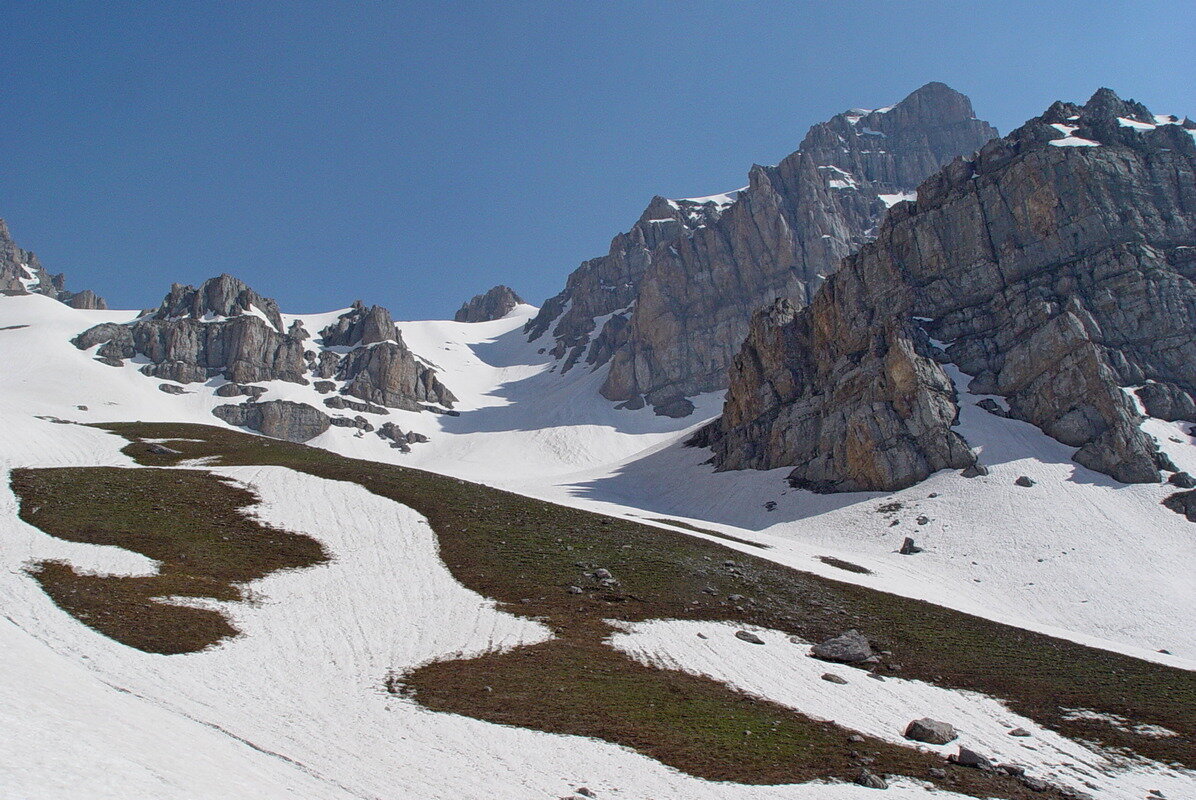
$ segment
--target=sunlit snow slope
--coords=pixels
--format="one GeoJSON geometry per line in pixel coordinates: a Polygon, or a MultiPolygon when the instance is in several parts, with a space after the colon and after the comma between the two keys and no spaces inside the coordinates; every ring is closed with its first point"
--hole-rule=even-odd
{"type": "MultiPolygon", "coordinates": [[[[439,561],[434,534],[419,514],[358,487],[271,467],[218,469],[262,497],[254,512],[266,522],[317,538],[333,556],[328,565],[269,576],[251,587],[260,603],[229,606],[242,635],[201,653],[166,657],[129,649],[85,627],[55,606],[23,569],[32,561],[56,557],[99,573],[133,574],[154,569],[149,560],[129,552],[55,540],[19,520],[6,472],[17,466],[133,465],[120,451],[123,441],[94,429],[51,421],[179,421],[223,425],[209,411],[230,400],[212,395],[221,378],[170,396],[135,368],[103,366],[68,340],[97,322],[129,320],[136,312],[81,311],[37,295],[0,298],[0,561],[0,798],[58,797],[297,798],[556,798],[587,785],[603,798],[866,798],[875,791],[852,785],[756,787],[700,781],[617,746],[432,713],[382,688],[383,675],[438,659],[534,642],[551,634],[537,623],[507,614],[456,582],[439,561]]],[[[987,414],[965,395],[961,422],[992,474],[971,481],[946,472],[896,494],[818,496],[787,488],[781,471],[714,474],[704,451],[681,446],[688,433],[720,411],[720,396],[697,398],[697,413],[681,420],[616,409],[596,393],[604,376],[581,365],[562,377],[520,330],[535,309],[522,305],[505,319],[485,323],[403,322],[402,337],[458,397],[458,417],[395,410],[387,419],[431,438],[403,455],[376,436],[336,427],[309,443],[347,455],[420,467],[555,501],[642,519],[667,516],[769,545],[751,552],[804,569],[1189,669],[1196,668],[1196,588],[1190,575],[1196,552],[1193,524],[1159,505],[1165,487],[1121,485],[1070,462],[1070,451],[1029,426],[987,414]],[[835,556],[873,571],[862,576],[825,565],[819,556],[835,556]],[[927,549],[913,557],[895,552],[907,534],[927,549]],[[1027,489],[1013,484],[1020,474],[1037,481],[1027,489]]],[[[803,700],[776,682],[777,665],[734,655],[736,640],[699,647],[692,631],[661,622],[630,630],[615,643],[638,658],[701,672],[800,709],[803,700]]],[[[894,719],[912,709],[910,695],[934,708],[961,708],[988,726],[1015,719],[986,700],[887,683],[854,687],[849,705],[880,703],[894,719]],[[891,706],[894,691],[908,706],[891,706]]],[[[1137,798],[1148,785],[1177,798],[1196,783],[1188,773],[1137,766],[1092,793],[1101,798],[1137,798]]],[[[1149,420],[1147,426],[1182,468],[1196,469],[1192,438],[1179,426],[1149,420]]],[[[263,399],[292,399],[324,408],[313,388],[272,381],[263,399]]],[[[831,705],[806,711],[864,731],[857,712],[831,705]]],[[[891,786],[886,797],[928,797],[929,789],[909,781],[891,786]]],[[[318,331],[333,314],[286,316],[318,331]]],[[[1067,741],[1046,752],[1093,759],[1067,741]]]]}

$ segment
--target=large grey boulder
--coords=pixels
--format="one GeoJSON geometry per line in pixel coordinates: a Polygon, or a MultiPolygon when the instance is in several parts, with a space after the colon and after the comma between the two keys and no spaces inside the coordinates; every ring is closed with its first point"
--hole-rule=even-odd
{"type": "Polygon", "coordinates": [[[1124,387],[1154,385],[1142,401],[1171,416],[1196,406],[1196,140],[1179,124],[1156,124],[1140,106],[1101,89],[1084,107],[1060,102],[1004,139],[993,140],[970,159],[957,159],[919,186],[917,201],[893,207],[873,243],[847,259],[805,310],[781,302],[757,316],[733,367],[723,416],[694,440],[713,449],[718,469],[791,467],[791,483],[818,491],[897,490],[946,468],[982,472],[968,444],[954,427],[958,416],[956,388],[943,365],[953,364],[966,376],[971,392],[1004,396],[1012,418],[1028,422],[1075,450],[1076,462],[1126,483],[1159,481],[1162,459],[1124,387]],[[1077,138],[1093,146],[1069,146],[1077,138]]]}
{"type": "Polygon", "coordinates": [[[854,664],[861,663],[872,657],[872,649],[866,637],[853,629],[813,646],[810,654],[814,657],[822,660],[839,663],[854,664]]]}
{"type": "Polygon", "coordinates": [[[928,718],[923,718],[910,722],[904,732],[904,737],[911,740],[938,745],[946,744],[959,737],[956,729],[948,723],[938,721],[928,718]]]}
{"type": "Polygon", "coordinates": [[[490,321],[500,319],[508,314],[518,305],[525,303],[511,288],[504,285],[500,285],[492,288],[483,294],[477,295],[462,305],[454,316],[454,321],[472,323],[490,321]]]}
{"type": "Polygon", "coordinates": [[[305,442],[328,430],[331,424],[329,416],[310,405],[282,400],[248,402],[235,405],[224,405],[214,408],[212,414],[231,425],[246,427],[272,437],[300,443],[305,442]]]}
{"type": "Polygon", "coordinates": [[[798,150],[773,167],[752,166],[745,189],[711,197],[678,200],[656,197],[630,231],[615,238],[607,256],[583,263],[570,277],[563,292],[548,301],[526,329],[532,340],[552,331],[552,353],[563,360],[562,373],[581,358],[595,366],[611,363],[601,394],[614,401],[633,401],[643,396],[652,405],[670,404],[680,397],[726,388],[728,367],[742,343],[755,310],[781,296],[804,306],[842,258],[873,237],[887,206],[910,193],[927,176],[954,157],[972,153],[998,134],[993,127],[975,118],[969,99],[939,82],[925,85],[891,108],[875,111],[850,110],[811,128],[798,150]]]}

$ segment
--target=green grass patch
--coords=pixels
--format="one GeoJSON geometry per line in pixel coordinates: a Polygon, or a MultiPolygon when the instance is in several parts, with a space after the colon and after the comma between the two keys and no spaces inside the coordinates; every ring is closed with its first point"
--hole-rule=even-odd
{"type": "Polygon", "coordinates": [[[230,601],[243,600],[242,585],[279,570],[306,567],[328,560],[320,544],[309,537],[274,529],[246,516],[244,510],[258,501],[253,493],[203,470],[91,468],[16,469],[12,473],[12,488],[21,500],[20,518],[51,535],[68,541],[121,547],[157,560],[160,565],[156,575],[138,577],[87,575],[59,561],[40,562],[29,569],[56,603],[86,624],[120,642],[148,652],[174,654],[198,651],[237,633],[225,615],[216,610],[186,607],[164,602],[165,597],[188,597],[230,601]]]}
{"type": "MultiPolygon", "coordinates": [[[[817,722],[703,679],[639,665],[602,644],[609,630],[603,619],[634,621],[664,618],[730,621],[776,628],[815,641],[855,627],[893,654],[881,668],[950,688],[973,690],[1004,699],[1015,710],[1061,733],[1196,769],[1196,674],[1007,626],[934,605],[801,572],[688,535],[553,504],[420,470],[347,458],[313,448],[200,425],[131,423],[101,426],[132,440],[126,451],[148,466],[162,466],[208,456],[228,465],[279,465],[328,479],[351,481],[424,514],[439,538],[442,559],[460,583],[503,604],[510,613],[542,619],[561,640],[500,655],[431,664],[401,679],[416,698],[433,708],[527,727],[596,736],[631,747],[691,773],[751,783],[780,780],[770,764],[784,762],[785,781],[833,774],[846,779],[844,730],[822,736],[817,722]],[[1172,729],[1181,736],[1153,739],[1088,720],[1067,720],[1061,708],[1086,708],[1172,729]],[[727,754],[733,728],[702,729],[682,720],[733,714],[749,730],[795,726],[781,738],[745,736],[727,754]],[[167,439],[183,456],[154,455],[140,438],[167,439]],[[609,569],[619,583],[606,586],[592,575],[597,568],[609,569]]],[[[905,748],[890,749],[867,743],[879,754],[872,770],[926,777],[905,748]]],[[[1021,797],[1026,791],[1016,783],[992,775],[993,785],[982,790],[993,796],[1021,797]]]]}

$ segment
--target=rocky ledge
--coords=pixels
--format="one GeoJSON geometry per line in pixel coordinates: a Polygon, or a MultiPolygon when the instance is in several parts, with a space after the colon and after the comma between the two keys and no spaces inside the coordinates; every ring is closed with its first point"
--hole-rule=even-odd
{"type": "Polygon", "coordinates": [[[818,491],[894,490],[910,485],[941,469],[983,470],[957,428],[957,375],[971,393],[1004,397],[1010,416],[1033,424],[1075,450],[1075,461],[1124,482],[1158,482],[1161,469],[1175,469],[1140,428],[1141,416],[1130,390],[1136,388],[1147,413],[1166,419],[1196,419],[1196,123],[1152,114],[1145,107],[1102,88],[1083,106],[1060,102],[1006,137],[991,142],[972,158],[958,158],[919,186],[916,199],[891,209],[875,241],[847,260],[805,310],[783,300],[756,314],[746,341],[735,360],[723,415],[694,439],[711,447],[718,469],[791,467],[791,483],[818,491]]]}

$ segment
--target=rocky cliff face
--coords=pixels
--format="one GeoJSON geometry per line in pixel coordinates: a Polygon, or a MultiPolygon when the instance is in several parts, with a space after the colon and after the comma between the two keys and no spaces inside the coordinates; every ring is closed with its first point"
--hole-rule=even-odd
{"type": "Polygon", "coordinates": [[[1154,115],[1102,88],[1084,107],[1060,102],[1007,137],[989,143],[974,158],[956,160],[918,187],[917,200],[893,207],[874,242],[849,258],[804,311],[783,301],[758,314],[732,370],[724,415],[696,438],[711,447],[719,469],[792,467],[791,482],[820,491],[891,490],[910,485],[940,468],[971,468],[976,458],[956,429],[956,389],[948,371],[958,368],[972,393],[1004,396],[1011,416],[1031,423],[1076,450],[1075,461],[1125,482],[1155,482],[1168,465],[1139,425],[1141,419],[1127,387],[1136,387],[1148,413],[1168,419],[1196,418],[1196,123],[1154,115]]]}
{"type": "Polygon", "coordinates": [[[340,380],[339,392],[385,406],[418,410],[426,403],[451,406],[456,397],[439,382],[434,370],[419,362],[403,343],[387,309],[376,306],[367,309],[360,302],[320,332],[321,338],[316,342],[297,320],[286,330],[276,302],[261,296],[232,276],[222,275],[196,287],[174,285],[159,307],[128,324],[105,323],[85,331],[72,342],[82,350],[98,346],[96,357],[115,366],[127,359],[143,355],[149,362],[140,368],[144,374],[181,383],[201,382],[219,376],[235,384],[277,380],[306,384],[311,378],[340,380]]]}
{"type": "Polygon", "coordinates": [[[586,263],[571,275],[564,292],[548,302],[526,330],[533,339],[552,331],[554,355],[565,359],[565,370],[582,356],[595,366],[611,362],[602,395],[637,406],[646,401],[669,413],[689,406],[678,398],[726,387],[727,369],[745,337],[753,311],[781,296],[804,306],[842,258],[870,240],[887,207],[908,195],[923,178],[957,155],[971,153],[998,134],[990,125],[974,118],[970,100],[940,83],[922,87],[894,107],[874,111],[850,110],[810,129],[799,150],[773,167],[753,166],[747,188],[724,195],[678,202],[657,198],[629,233],[615,238],[609,255],[586,263]]]}
{"type": "Polygon", "coordinates": [[[50,275],[42,266],[34,253],[18,247],[12,238],[5,221],[0,218],[0,294],[23,294],[38,293],[51,297],[75,308],[88,309],[107,309],[105,300],[90,290],[76,293],[65,290],[65,278],[63,274],[50,275]]]}
{"type": "Polygon", "coordinates": [[[475,296],[461,306],[454,316],[454,321],[471,323],[489,321],[500,319],[508,314],[518,305],[523,304],[524,300],[509,287],[500,285],[492,288],[483,294],[475,296]]]}

